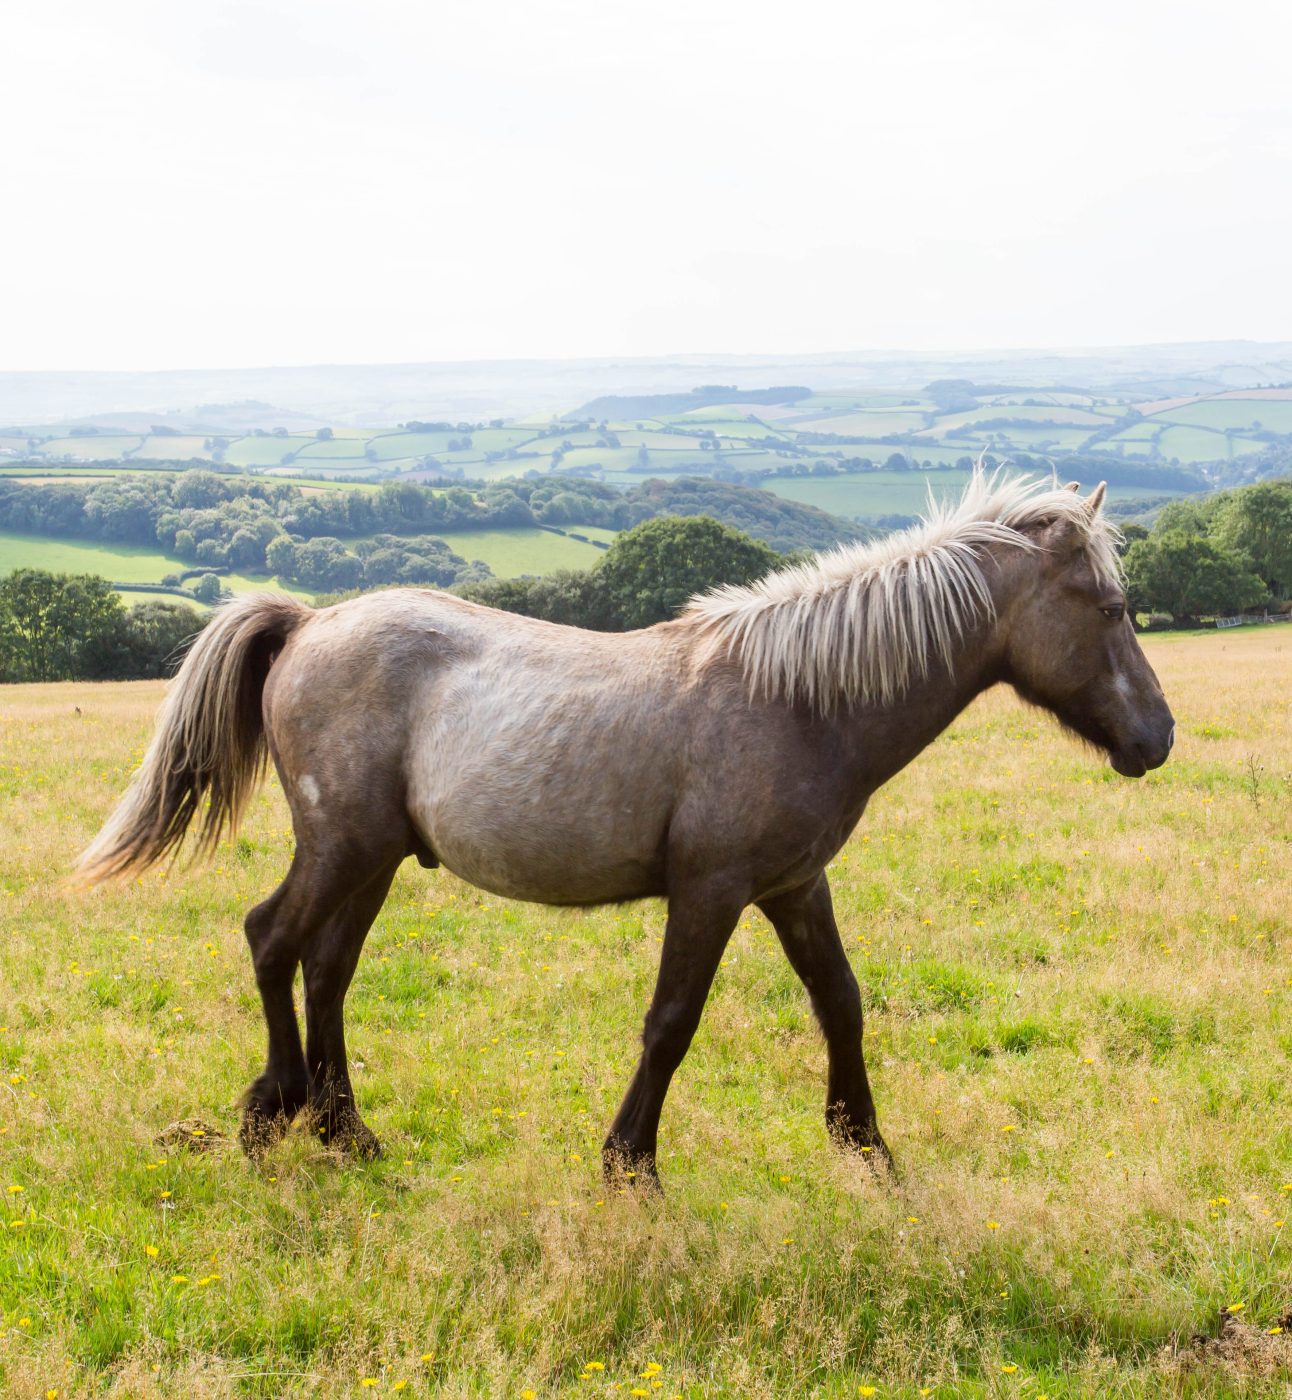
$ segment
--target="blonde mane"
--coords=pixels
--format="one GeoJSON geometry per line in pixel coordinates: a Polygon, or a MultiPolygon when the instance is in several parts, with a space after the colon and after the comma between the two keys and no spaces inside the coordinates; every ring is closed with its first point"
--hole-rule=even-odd
{"type": "Polygon", "coordinates": [[[970,628],[995,613],[980,557],[996,544],[1036,550],[1039,543],[1025,531],[1051,521],[1067,521],[1079,534],[1096,575],[1109,584],[1120,583],[1119,532],[1099,512],[1102,488],[1089,500],[1048,480],[975,472],[958,503],[940,505],[931,497],[922,523],[876,542],[837,548],[744,586],[728,585],[694,598],[683,616],[701,632],[709,654],[731,655],[743,665],[753,694],[805,702],[825,713],[840,703],[891,703],[937,662],[952,670],[956,646],[970,628]]]}

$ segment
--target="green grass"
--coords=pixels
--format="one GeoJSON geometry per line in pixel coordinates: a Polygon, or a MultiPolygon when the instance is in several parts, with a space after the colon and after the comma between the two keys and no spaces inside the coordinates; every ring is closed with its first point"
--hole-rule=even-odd
{"type": "Polygon", "coordinates": [[[89,573],[120,581],[158,583],[164,574],[188,567],[184,563],[153,548],[142,546],[101,544],[96,542],[56,539],[48,536],[6,531],[0,531],[0,574],[24,567],[44,569],[52,572],[89,573]]]}
{"type": "Polygon", "coordinates": [[[51,439],[40,444],[41,452],[54,456],[68,456],[85,460],[106,460],[131,452],[140,445],[143,439],[138,435],[97,434],[89,436],[73,436],[51,439]]]}
{"type": "Polygon", "coordinates": [[[183,461],[192,458],[202,458],[208,455],[205,449],[206,437],[194,435],[153,435],[144,439],[141,446],[131,454],[131,461],[163,460],[172,459],[183,461]]]}
{"type": "MultiPolygon", "coordinates": [[[[437,537],[446,540],[454,551],[469,561],[482,560],[500,577],[514,577],[523,574],[539,575],[561,568],[585,568],[591,566],[603,552],[588,544],[536,528],[518,527],[488,531],[436,531],[437,537]]],[[[610,533],[570,526],[580,533],[590,535],[610,533]]]]}
{"type": "Polygon", "coordinates": [[[267,467],[280,465],[301,449],[316,440],[311,437],[279,437],[271,436],[248,436],[231,443],[225,452],[225,461],[230,465],[238,467],[267,467]]]}
{"type": "Polygon", "coordinates": [[[1250,429],[1258,423],[1264,428],[1277,433],[1292,433],[1292,399],[1213,399],[1193,403],[1155,415],[1153,420],[1198,427],[1250,429]]]}
{"type": "Polygon", "coordinates": [[[1156,440],[1157,451],[1165,458],[1176,458],[1185,463],[1226,459],[1230,453],[1229,442],[1225,434],[1193,427],[1167,426],[1156,440]]]}
{"type": "Polygon", "coordinates": [[[824,416],[804,421],[796,420],[793,426],[795,431],[805,431],[868,438],[922,431],[928,422],[927,414],[914,410],[875,410],[824,416]]]}
{"type": "Polygon", "coordinates": [[[334,466],[338,464],[335,459],[343,459],[367,466],[364,441],[357,439],[336,437],[326,440],[316,440],[304,448],[297,454],[296,460],[300,465],[305,466],[316,461],[329,466],[334,466]]]}
{"type": "Polygon", "coordinates": [[[932,473],[877,471],[826,477],[777,478],[767,481],[767,489],[786,498],[812,505],[844,518],[890,514],[914,515],[925,510],[929,486],[942,498],[959,495],[969,477],[969,472],[953,470],[932,473]]]}
{"type": "MultiPolygon", "coordinates": [[[[42,569],[57,573],[90,573],[119,583],[159,583],[165,574],[178,572],[195,566],[145,546],[113,545],[52,538],[47,536],[0,530],[0,575],[25,567],[42,569]]],[[[237,593],[271,588],[305,598],[312,595],[268,577],[234,573],[222,576],[222,583],[237,593]]]]}
{"type": "Polygon", "coordinates": [[[661,1202],[602,1185],[598,1145],[631,1073],[658,957],[664,910],[655,902],[591,911],[546,910],[482,895],[443,872],[404,867],[363,955],[348,1002],[349,1046],[360,1103],[387,1148],[381,1162],[352,1164],[297,1133],[255,1166],[232,1145],[239,1095],[263,1062],[263,1026],[240,927],[246,909],[276,886],[292,854],[287,811],[272,785],[211,863],[86,896],[61,880],[136,765],[163,688],[155,683],[0,689],[0,791],[9,799],[1,867],[1,1174],[8,1215],[0,1235],[1,1379],[5,1395],[208,1396],[624,1397],[630,1394],[842,1400],[874,1385],[877,1397],[1057,1400],[1282,1396],[1292,1378],[1292,1344],[1268,1333],[1292,1301],[1292,1123],[1287,1112],[1292,946],[1286,919],[1289,644],[1256,629],[1239,636],[1148,640],[1181,727],[1167,768],[1132,785],[1004,695],[980,702],[885,790],[830,869],[838,921],[867,1006],[866,1055],[900,1178],[891,1184],[828,1146],[821,1121],[824,1057],[803,993],[761,916],[744,916],[663,1114],[661,1202]],[[185,1117],[209,1125],[208,1152],[157,1145],[157,1134],[185,1117]],[[1240,1304],[1224,1354],[1190,1344],[1240,1304]],[[1254,799],[1244,778],[1246,753],[1266,763],[1254,799]]]}

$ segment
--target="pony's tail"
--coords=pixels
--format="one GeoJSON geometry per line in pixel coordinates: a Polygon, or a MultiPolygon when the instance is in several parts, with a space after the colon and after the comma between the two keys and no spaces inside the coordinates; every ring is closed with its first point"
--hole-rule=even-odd
{"type": "Polygon", "coordinates": [[[140,872],[174,851],[195,819],[200,819],[197,853],[209,853],[226,828],[233,829],[249,794],[265,768],[267,753],[261,708],[262,691],[275,655],[312,609],[287,595],[257,594],[242,597],[220,608],[192,645],[164,701],[150,745],[130,787],[100,832],[76,862],[80,878],[89,883],[140,872]]]}

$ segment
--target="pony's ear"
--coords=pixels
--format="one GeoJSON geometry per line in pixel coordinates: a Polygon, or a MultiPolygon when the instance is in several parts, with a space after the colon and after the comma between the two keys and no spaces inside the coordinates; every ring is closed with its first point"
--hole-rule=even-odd
{"type": "Polygon", "coordinates": [[[1063,488],[1064,490],[1075,493],[1079,492],[1080,484],[1074,480],[1065,484],[1063,488]]]}
{"type": "Polygon", "coordinates": [[[1092,518],[1098,514],[1106,498],[1107,482],[1100,482],[1086,502],[1087,511],[1092,518]]]}

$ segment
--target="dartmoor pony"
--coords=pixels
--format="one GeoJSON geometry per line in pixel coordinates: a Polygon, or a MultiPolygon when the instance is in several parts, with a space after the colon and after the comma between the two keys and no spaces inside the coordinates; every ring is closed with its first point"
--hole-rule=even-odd
{"type": "Polygon", "coordinates": [[[316,611],[286,596],[248,596],[223,607],[195,642],[168,694],[141,772],[80,863],[90,880],[139,871],[174,850],[195,820],[206,852],[234,822],[271,755],[291,809],[297,848],[284,883],[245,920],[268,1029],[268,1065],[246,1095],[242,1141],[253,1149],[307,1107],[325,1139],[367,1155],[378,1150],[353,1101],[342,1007],[363,943],[401,862],[410,855],[503,897],[550,904],[590,905],[662,895],[668,902],[666,934],[640,1062],[605,1143],[605,1159],[652,1178],[661,1104],[695,1031],[724,947],[747,904],[764,911],[808,992],[828,1045],[827,1126],[842,1142],[886,1157],[862,1056],[862,1005],[835,923],[825,867],[854,829],[872,793],[913,759],[982,691],[1004,682],[1107,754],[1116,772],[1135,778],[1166,761],[1174,720],[1128,618],[1113,529],[1100,514],[1103,486],[1083,501],[1072,487],[975,475],[961,500],[912,530],[699,596],[679,618],[629,634],[602,634],[509,615],[431,590],[382,591],[316,611]],[[297,966],[303,969],[306,1035],[303,1049],[291,990],[297,966]]]}

